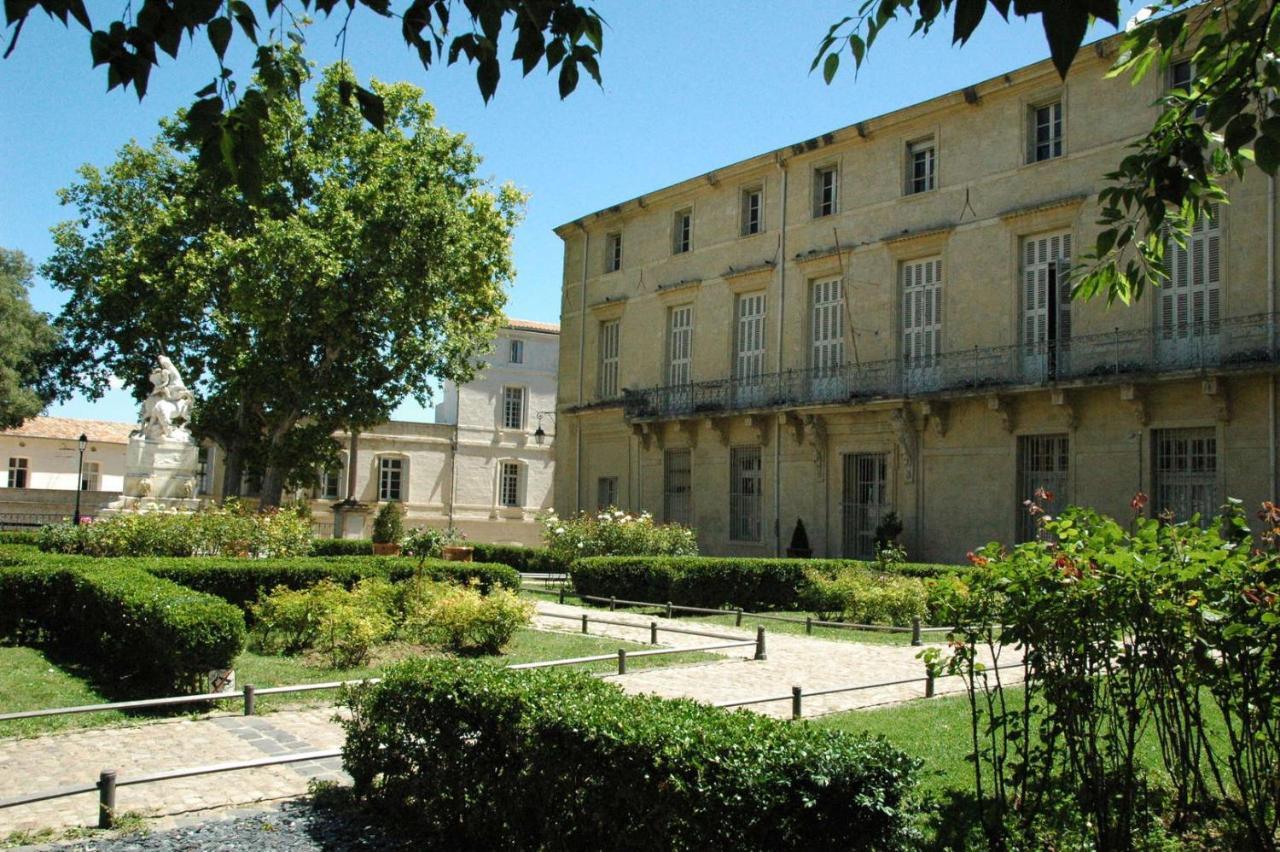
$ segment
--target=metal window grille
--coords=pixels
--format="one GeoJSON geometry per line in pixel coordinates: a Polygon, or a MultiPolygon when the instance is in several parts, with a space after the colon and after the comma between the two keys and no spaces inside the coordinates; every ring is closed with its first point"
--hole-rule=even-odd
{"type": "Polygon", "coordinates": [[[401,501],[403,497],[402,487],[403,459],[383,457],[379,459],[379,501],[401,501]]]}
{"type": "Polygon", "coordinates": [[[601,398],[610,399],[618,396],[619,344],[619,320],[611,320],[601,323],[599,337],[599,357],[600,361],[599,382],[599,393],[601,398]]]}
{"type": "Polygon", "coordinates": [[[814,170],[814,217],[817,218],[835,214],[838,206],[838,185],[837,180],[838,172],[835,166],[814,170]]]}
{"type": "Polygon", "coordinates": [[[28,485],[28,458],[10,457],[8,465],[8,488],[26,488],[28,485]]]}
{"type": "Polygon", "coordinates": [[[743,190],[742,199],[742,232],[743,236],[756,234],[762,232],[762,190],[758,188],[743,190]]]}
{"type": "Polygon", "coordinates": [[[619,233],[612,233],[607,235],[606,240],[606,272],[620,271],[622,263],[622,235],[619,233]]]}
{"type": "Polygon", "coordinates": [[[96,491],[101,489],[101,468],[99,462],[84,462],[81,474],[81,482],[80,486],[82,491],[96,491]]]}
{"type": "Polygon", "coordinates": [[[509,362],[515,364],[520,364],[524,362],[524,341],[520,340],[509,340],[509,362]]]}
{"type": "Polygon", "coordinates": [[[1016,511],[1018,542],[1035,539],[1039,530],[1039,515],[1033,515],[1024,501],[1030,500],[1048,515],[1056,517],[1068,503],[1067,495],[1069,482],[1069,437],[1063,434],[1055,435],[1031,435],[1018,437],[1017,462],[1018,487],[1016,511]],[[1037,489],[1050,496],[1036,498],[1037,489]]]}
{"type": "Polygon", "coordinates": [[[618,478],[614,476],[597,478],[597,509],[602,510],[617,506],[618,500],[618,478]]]}
{"type": "Polygon", "coordinates": [[[843,362],[844,326],[844,302],[842,281],[837,278],[813,282],[811,289],[811,366],[819,375],[836,373],[843,362]]]}
{"type": "Polygon", "coordinates": [[[875,531],[883,515],[888,512],[887,487],[887,453],[856,453],[843,455],[842,510],[842,542],[844,555],[851,558],[870,559],[875,557],[875,531]]]}
{"type": "Polygon", "coordinates": [[[730,541],[757,542],[762,539],[762,494],[763,490],[761,456],[760,446],[736,447],[731,449],[730,466],[731,487],[729,512],[730,518],[730,541]]]}
{"type": "Polygon", "coordinates": [[[667,523],[691,524],[691,452],[687,449],[672,449],[666,451],[664,457],[664,518],[667,523]]]}
{"type": "Polygon", "coordinates": [[[1153,511],[1157,514],[1172,512],[1175,520],[1184,521],[1199,513],[1202,524],[1210,520],[1220,504],[1217,491],[1217,461],[1216,434],[1213,428],[1155,429],[1152,434],[1153,450],[1153,511]]]}
{"type": "Polygon", "coordinates": [[[669,357],[668,384],[675,386],[686,385],[691,381],[691,352],[693,328],[693,306],[686,305],[672,308],[669,313],[669,357]]]}
{"type": "Polygon", "coordinates": [[[525,392],[523,387],[505,387],[503,398],[503,427],[507,429],[524,429],[524,402],[525,392]]]}
{"type": "Polygon", "coordinates": [[[500,499],[501,505],[509,507],[517,507],[521,505],[520,498],[520,465],[515,462],[502,462],[500,473],[500,499]]]}
{"type": "Polygon", "coordinates": [[[1061,100],[1033,108],[1033,160],[1037,162],[1060,157],[1063,152],[1063,114],[1061,100]]]}
{"type": "Polygon", "coordinates": [[[692,211],[688,209],[676,211],[673,234],[673,253],[684,253],[691,250],[692,211]]]}
{"type": "Polygon", "coordinates": [[[929,140],[911,144],[908,149],[909,153],[910,173],[909,193],[914,194],[933,190],[936,185],[936,149],[933,140],[929,140]]]}

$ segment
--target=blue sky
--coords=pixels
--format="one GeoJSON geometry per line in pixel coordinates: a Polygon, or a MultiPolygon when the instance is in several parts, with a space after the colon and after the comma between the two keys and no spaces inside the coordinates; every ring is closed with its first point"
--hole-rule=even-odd
{"type": "MultiPolygon", "coordinates": [[[[598,0],[596,6],[608,23],[602,60],[603,88],[586,78],[566,101],[559,100],[554,80],[538,70],[526,78],[509,62],[495,98],[484,105],[468,66],[423,70],[399,36],[397,24],[366,13],[353,16],[345,53],[363,79],[408,80],[423,88],[443,125],[466,134],[484,158],[481,174],[516,184],[531,195],[525,220],[515,235],[517,276],[506,311],[514,317],[557,322],[562,249],[551,228],[565,221],[703,172],[968,85],[1048,56],[1039,21],[1003,23],[993,16],[964,48],[951,46],[949,20],[926,38],[910,37],[910,24],[897,22],[881,36],[858,78],[846,71],[829,87],[807,68],[826,26],[855,10],[861,0],[750,2],[746,0],[598,0]]],[[[132,92],[106,92],[105,71],[92,69],[85,32],[33,14],[14,53],[0,68],[0,245],[24,251],[38,266],[52,250],[49,228],[70,213],[55,198],[83,162],[104,166],[130,137],[149,142],[160,118],[191,102],[193,94],[213,77],[217,67],[203,35],[153,72],[149,93],[140,104],[132,92]]],[[[137,406],[128,395],[116,391],[99,401],[76,399],[52,408],[50,414],[132,421],[137,406]]],[[[309,34],[308,56],[321,65],[337,60],[333,23],[320,21],[309,34]]],[[[39,279],[31,296],[37,308],[55,314],[64,296],[39,279]]],[[[400,419],[430,419],[431,413],[408,401],[396,414],[400,419]]],[[[242,53],[230,62],[247,81],[250,62],[242,53]]],[[[1131,15],[1138,4],[1126,2],[1123,13],[1131,15]]],[[[1093,35],[1112,33],[1104,23],[1093,35]]]]}

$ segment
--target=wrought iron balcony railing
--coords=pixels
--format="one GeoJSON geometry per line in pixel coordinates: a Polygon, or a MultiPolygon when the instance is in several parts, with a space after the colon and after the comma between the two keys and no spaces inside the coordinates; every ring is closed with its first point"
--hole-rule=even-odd
{"type": "Polygon", "coordinates": [[[1258,367],[1277,363],[1277,342],[1280,337],[1277,315],[1259,314],[1216,321],[1075,337],[1070,340],[955,351],[923,359],[890,359],[818,369],[802,369],[644,389],[624,391],[624,409],[627,419],[665,419],[748,410],[863,402],[871,400],[1044,385],[1082,380],[1141,376],[1165,372],[1258,367]]]}

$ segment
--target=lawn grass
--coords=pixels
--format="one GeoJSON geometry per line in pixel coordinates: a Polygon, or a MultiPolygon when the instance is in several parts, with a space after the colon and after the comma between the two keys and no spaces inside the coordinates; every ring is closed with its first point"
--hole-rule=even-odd
{"type": "MultiPolygon", "coordinates": [[[[741,627],[750,628],[763,625],[767,632],[797,635],[810,635],[816,638],[872,644],[897,645],[910,646],[911,632],[893,632],[814,626],[810,634],[805,624],[743,614],[741,627]]],[[[709,626],[736,626],[736,614],[731,612],[722,615],[683,613],[676,609],[672,616],[691,624],[705,624],[709,626]]],[[[533,588],[526,586],[521,591],[520,595],[532,600],[558,600],[558,588],[533,588]]],[[[565,603],[608,612],[608,605],[584,600],[566,590],[565,603]]],[[[618,611],[634,614],[666,617],[665,607],[619,607],[618,611]]],[[[803,620],[807,617],[818,618],[813,612],[801,610],[779,610],[768,614],[803,620]]],[[[926,644],[945,642],[946,633],[923,633],[923,640],[926,644]]]]}
{"type": "MultiPolygon", "coordinates": [[[[0,646],[0,712],[5,712],[102,703],[109,701],[91,688],[87,682],[50,661],[42,651],[26,647],[0,646]]],[[[386,665],[409,656],[435,652],[408,645],[390,645],[368,665],[337,669],[313,658],[264,655],[245,650],[235,661],[237,689],[252,683],[256,688],[358,679],[377,676],[386,665]]],[[[652,646],[612,638],[526,629],[519,630],[500,659],[509,664],[611,654],[621,648],[630,651],[647,649],[652,646]]],[[[73,728],[97,727],[138,721],[145,717],[111,711],[0,722],[0,737],[29,736],[73,728]]],[[[262,696],[255,702],[259,713],[288,707],[332,703],[336,694],[326,690],[293,694],[262,696]]],[[[715,661],[722,658],[709,653],[690,652],[628,660],[628,670],[715,661]]],[[[580,670],[603,673],[616,672],[616,662],[606,661],[576,666],[580,670]]],[[[218,709],[238,709],[242,700],[238,692],[218,709]]],[[[194,715],[202,714],[209,705],[195,705],[194,715]]]]}

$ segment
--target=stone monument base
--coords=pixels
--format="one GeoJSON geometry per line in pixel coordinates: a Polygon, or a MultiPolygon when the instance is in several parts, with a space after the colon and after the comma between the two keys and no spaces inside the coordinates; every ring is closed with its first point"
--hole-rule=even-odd
{"type": "Polygon", "coordinates": [[[136,433],[130,436],[127,448],[123,494],[102,511],[102,515],[123,512],[180,511],[195,512],[204,502],[197,498],[199,475],[199,447],[188,437],[152,438],[136,433]]]}

